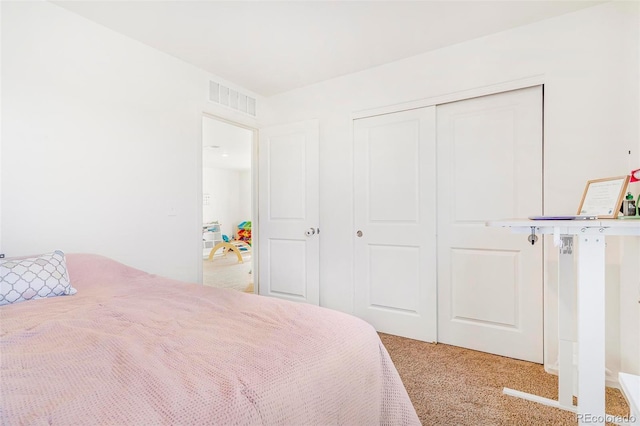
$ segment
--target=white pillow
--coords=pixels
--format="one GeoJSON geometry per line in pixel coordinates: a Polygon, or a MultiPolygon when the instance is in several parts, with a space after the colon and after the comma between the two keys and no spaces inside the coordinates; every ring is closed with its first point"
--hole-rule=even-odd
{"type": "Polygon", "coordinates": [[[74,294],[78,291],[71,286],[67,270],[65,256],[62,251],[57,250],[52,253],[43,254],[35,257],[5,259],[0,261],[0,305],[10,304],[27,300],[74,294]]]}

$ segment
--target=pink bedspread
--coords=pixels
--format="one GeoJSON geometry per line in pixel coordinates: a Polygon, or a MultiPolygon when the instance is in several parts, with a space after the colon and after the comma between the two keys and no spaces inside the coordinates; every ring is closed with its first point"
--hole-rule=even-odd
{"type": "Polygon", "coordinates": [[[79,254],[66,256],[72,285],[79,291],[76,295],[28,301],[0,307],[0,423],[4,425],[52,424],[57,425],[160,425],[164,424],[203,425],[207,424],[330,425],[420,424],[397,372],[373,328],[363,321],[337,311],[227,290],[223,290],[179,282],[148,274],[100,256],[79,254]]]}

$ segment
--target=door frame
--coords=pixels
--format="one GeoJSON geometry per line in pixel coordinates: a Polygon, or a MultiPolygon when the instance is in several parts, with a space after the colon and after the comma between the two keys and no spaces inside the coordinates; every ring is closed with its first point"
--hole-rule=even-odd
{"type": "Polygon", "coordinates": [[[197,197],[197,238],[194,251],[200,260],[197,264],[197,284],[203,284],[202,245],[203,196],[203,178],[202,123],[205,118],[213,119],[221,122],[248,130],[252,132],[251,163],[251,209],[252,231],[251,267],[254,284],[254,293],[258,295],[259,289],[259,277],[258,270],[259,266],[258,235],[258,185],[259,181],[258,176],[258,129],[254,127],[213,114],[205,112],[201,113],[199,123],[199,148],[196,153],[197,173],[197,183],[196,181],[197,197]]]}

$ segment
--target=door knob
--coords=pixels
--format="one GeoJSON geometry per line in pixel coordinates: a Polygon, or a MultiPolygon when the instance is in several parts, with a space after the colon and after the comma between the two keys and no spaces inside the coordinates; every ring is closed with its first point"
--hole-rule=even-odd
{"type": "Polygon", "coordinates": [[[363,234],[361,230],[358,230],[356,234],[357,236],[358,237],[362,237],[363,234]]]}
{"type": "Polygon", "coordinates": [[[305,235],[307,236],[311,236],[315,234],[316,232],[314,228],[309,228],[306,232],[305,230],[305,235]]]}

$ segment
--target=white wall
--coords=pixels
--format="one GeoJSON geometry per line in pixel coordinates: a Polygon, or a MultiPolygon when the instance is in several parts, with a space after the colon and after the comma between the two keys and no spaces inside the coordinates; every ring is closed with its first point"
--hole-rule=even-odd
{"type": "MultiPolygon", "coordinates": [[[[181,61],[114,32],[47,2],[2,2],[2,146],[1,181],[2,215],[0,227],[2,248],[7,255],[21,255],[59,249],[69,252],[90,252],[105,255],[146,271],[182,280],[197,281],[201,264],[201,132],[203,111],[251,126],[256,120],[206,101],[209,78],[223,81],[181,61]]],[[[245,89],[230,85],[254,96],[245,89]]]]}
{"type": "MultiPolygon", "coordinates": [[[[539,75],[545,84],[545,212],[570,212],[577,208],[586,181],[593,178],[620,175],[628,172],[628,150],[638,148],[639,125],[638,3],[615,1],[537,23],[481,38],[293,91],[267,99],[261,110],[263,124],[277,124],[316,118],[320,119],[320,226],[322,230],[320,261],[321,265],[320,305],[348,312],[353,310],[353,154],[351,130],[352,114],[359,111],[446,95],[539,75]]],[[[548,367],[555,361],[557,354],[557,254],[551,243],[547,241],[547,268],[545,279],[545,357],[548,367]]],[[[612,299],[608,306],[608,367],[616,372],[620,366],[619,299],[612,299]]],[[[619,294],[620,258],[618,241],[608,243],[608,296],[614,298],[619,294]]]]}
{"type": "Polygon", "coordinates": [[[218,221],[221,225],[221,231],[230,238],[234,237],[239,223],[251,219],[251,198],[250,183],[250,171],[237,170],[203,167],[203,194],[209,194],[210,198],[209,205],[203,205],[203,222],[218,221]]]}
{"type": "MultiPolygon", "coordinates": [[[[0,253],[3,253],[2,225],[2,175],[1,171],[2,161],[2,97],[2,80],[0,77],[0,253]]],[[[0,4],[0,72],[2,69],[2,44],[3,46],[2,34],[3,32],[1,27],[2,19],[2,8],[0,4]]]]}

